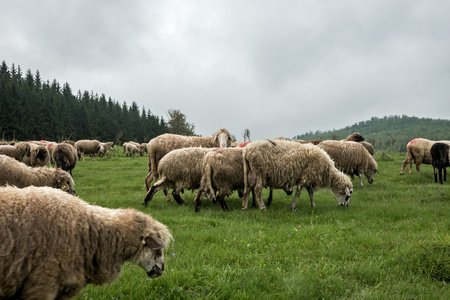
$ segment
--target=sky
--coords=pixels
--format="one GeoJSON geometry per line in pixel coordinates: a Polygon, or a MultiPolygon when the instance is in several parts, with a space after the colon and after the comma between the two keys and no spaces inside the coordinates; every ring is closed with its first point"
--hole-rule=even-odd
{"type": "Polygon", "coordinates": [[[73,92],[90,91],[130,106],[132,102],[168,120],[168,110],[175,109],[184,113],[198,135],[211,135],[220,128],[226,128],[241,142],[245,130],[249,128],[251,140],[283,136],[291,137],[311,131],[340,129],[375,117],[402,115],[450,120],[450,1],[446,0],[339,0],[295,0],[197,0],[143,0],[129,1],[107,0],[39,0],[2,0],[0,4],[0,61],[20,66],[24,74],[29,68],[34,75],[38,69],[42,80],[69,84],[73,92]]]}

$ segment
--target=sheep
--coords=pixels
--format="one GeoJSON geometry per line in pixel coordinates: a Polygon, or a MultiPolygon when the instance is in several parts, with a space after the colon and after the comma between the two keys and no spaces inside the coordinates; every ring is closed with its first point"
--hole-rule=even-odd
{"type": "Polygon", "coordinates": [[[103,155],[101,154],[105,152],[105,148],[104,145],[97,140],[78,140],[75,144],[76,147],[78,152],[79,159],[83,159],[83,161],[85,161],[84,156],[84,154],[88,154],[92,156],[92,160],[95,160],[95,154],[103,155]]]}
{"type": "Polygon", "coordinates": [[[446,173],[447,175],[446,167],[450,166],[450,162],[449,160],[450,156],[449,151],[450,146],[447,144],[438,142],[433,144],[430,150],[431,155],[432,159],[432,165],[434,169],[435,183],[437,183],[437,173],[439,173],[439,183],[443,185],[443,181],[446,181],[446,173]],[[442,181],[442,169],[444,174],[444,178],[442,181]]]}
{"type": "Polygon", "coordinates": [[[112,148],[113,150],[114,144],[113,142],[107,142],[105,143],[100,143],[100,148],[104,150],[100,151],[99,152],[99,157],[102,157],[106,155],[107,151],[111,150],[112,148]]]}
{"type": "Polygon", "coordinates": [[[23,160],[23,162],[29,166],[34,167],[41,167],[46,165],[50,165],[50,159],[51,161],[50,153],[47,147],[44,145],[39,144],[35,143],[29,143],[30,147],[30,156],[25,156],[23,160]]]}
{"type": "Polygon", "coordinates": [[[133,209],[111,209],[89,204],[79,198],[48,187],[29,187],[22,189],[9,186],[0,189],[0,255],[1,259],[0,270],[2,277],[0,281],[0,299],[68,299],[74,297],[88,284],[100,285],[113,282],[121,276],[123,264],[128,261],[142,268],[151,279],[161,276],[164,270],[164,254],[163,249],[169,245],[172,235],[167,227],[148,215],[133,209]]]}
{"type": "Polygon", "coordinates": [[[64,170],[45,167],[30,167],[14,159],[4,155],[0,155],[0,187],[7,184],[16,186],[21,188],[33,185],[36,186],[47,186],[59,189],[75,195],[74,186],[74,182],[71,176],[64,170]]]}
{"type": "Polygon", "coordinates": [[[195,147],[214,148],[218,147],[223,148],[228,147],[235,141],[231,134],[225,129],[220,129],[211,137],[209,136],[205,137],[187,136],[171,134],[166,134],[160,135],[154,138],[148,143],[147,148],[149,154],[148,167],[149,174],[146,176],[145,180],[146,190],[148,191],[152,181],[156,182],[158,179],[158,165],[163,156],[173,150],[189,147],[195,147]]]}
{"type": "MultiPolygon", "coordinates": [[[[211,195],[212,199],[219,202],[223,211],[228,211],[228,208],[224,199],[232,194],[234,190],[238,190],[241,195],[244,188],[243,149],[250,141],[236,148],[217,148],[206,154],[203,160],[201,185],[195,197],[196,205],[195,211],[199,213],[201,206],[201,200],[203,195],[207,192],[211,195]],[[215,194],[216,190],[219,192],[216,198],[215,194]]],[[[249,180],[251,188],[253,188],[256,182],[256,178],[252,177],[249,180]]],[[[272,202],[273,193],[273,189],[270,188],[268,203],[272,202]]],[[[286,194],[291,195],[292,193],[292,189],[285,189],[286,194]]],[[[253,195],[253,202],[252,206],[256,207],[255,197],[253,195]]]]}
{"type": "Polygon", "coordinates": [[[343,141],[349,141],[360,142],[365,141],[364,137],[359,133],[357,132],[353,132],[355,133],[350,134],[347,138],[342,140],[343,141]]]}
{"type": "Polygon", "coordinates": [[[143,146],[136,142],[130,141],[127,143],[125,143],[126,145],[124,149],[127,157],[130,153],[130,156],[134,157],[134,153],[139,153],[141,157],[142,156],[144,155],[146,146],[143,146]],[[131,147],[132,146],[134,147],[131,147]]]}
{"type": "Polygon", "coordinates": [[[318,146],[326,152],[333,160],[337,168],[347,174],[352,176],[355,175],[359,176],[361,186],[363,186],[362,179],[363,174],[367,178],[369,183],[372,184],[374,180],[374,175],[378,172],[377,168],[378,168],[376,161],[374,159],[363,145],[357,142],[349,141],[338,141],[328,140],[320,143],[318,146]]]}
{"type": "Polygon", "coordinates": [[[135,153],[140,153],[141,157],[143,154],[139,148],[136,145],[129,142],[129,143],[126,144],[126,156],[131,156],[133,159],[135,153]]]}
{"type": "Polygon", "coordinates": [[[168,188],[173,189],[172,195],[178,204],[182,205],[185,203],[179,194],[183,188],[194,190],[199,188],[200,186],[202,175],[202,163],[204,156],[212,150],[212,148],[193,147],[174,150],[165,155],[159,162],[158,171],[160,178],[147,192],[143,205],[147,206],[149,201],[151,201],[155,193],[161,189],[163,189],[167,200],[170,201],[167,191],[168,188]]]}
{"type": "Polygon", "coordinates": [[[253,174],[256,178],[256,184],[254,189],[260,210],[266,209],[262,200],[261,192],[263,187],[284,188],[296,186],[296,191],[294,199],[291,205],[291,209],[295,210],[297,200],[303,187],[306,187],[309,194],[311,206],[315,206],[313,196],[313,192],[320,189],[329,187],[337,199],[339,204],[347,206],[354,188],[349,178],[335,167],[333,162],[327,153],[314,145],[285,141],[258,140],[246,146],[243,152],[244,174],[244,181],[245,185],[242,209],[247,210],[248,197],[250,192],[249,175],[253,174]]]}
{"type": "Polygon", "coordinates": [[[450,145],[450,141],[432,141],[427,139],[421,138],[417,138],[412,140],[407,144],[406,148],[407,152],[407,156],[403,163],[401,168],[400,175],[404,174],[405,167],[409,164],[409,172],[411,175],[412,169],[412,162],[416,163],[416,168],[417,172],[420,172],[420,166],[423,162],[423,164],[432,164],[431,155],[430,151],[433,144],[437,142],[444,143],[450,145]]]}
{"type": "Polygon", "coordinates": [[[1,145],[0,148],[0,154],[6,155],[12,157],[21,162],[23,161],[24,157],[30,157],[31,153],[31,148],[29,143],[27,142],[18,142],[13,145],[1,145]]]}
{"type": "Polygon", "coordinates": [[[74,169],[77,163],[78,159],[77,152],[76,148],[72,145],[67,143],[60,143],[55,147],[52,158],[55,163],[57,168],[61,168],[65,171],[69,171],[72,176],[72,169],[74,169]]]}

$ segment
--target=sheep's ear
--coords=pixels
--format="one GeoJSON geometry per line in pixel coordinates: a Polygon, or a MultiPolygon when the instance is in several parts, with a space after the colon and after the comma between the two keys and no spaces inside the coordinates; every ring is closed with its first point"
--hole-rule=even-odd
{"type": "Polygon", "coordinates": [[[349,188],[347,186],[345,189],[345,194],[350,197],[351,196],[351,192],[349,188]]]}
{"type": "Polygon", "coordinates": [[[165,247],[165,245],[163,241],[159,238],[155,236],[149,236],[145,238],[144,243],[145,245],[151,249],[155,250],[160,249],[165,247]]]}

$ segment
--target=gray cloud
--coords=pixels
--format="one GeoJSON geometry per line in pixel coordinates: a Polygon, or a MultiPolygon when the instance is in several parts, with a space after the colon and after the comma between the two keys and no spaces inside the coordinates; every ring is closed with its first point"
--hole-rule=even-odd
{"type": "Polygon", "coordinates": [[[420,117],[449,118],[448,99],[450,92],[450,38],[448,31],[450,20],[447,15],[450,8],[448,1],[282,1],[131,1],[6,1],[1,4],[0,48],[5,61],[33,71],[39,70],[42,78],[70,84],[73,90],[92,91],[120,101],[133,102],[164,117],[169,109],[180,109],[195,126],[197,134],[208,135],[225,126],[241,140],[244,129],[250,128],[252,139],[282,136],[292,137],[308,131],[338,129],[375,116],[407,114],[420,117]]]}

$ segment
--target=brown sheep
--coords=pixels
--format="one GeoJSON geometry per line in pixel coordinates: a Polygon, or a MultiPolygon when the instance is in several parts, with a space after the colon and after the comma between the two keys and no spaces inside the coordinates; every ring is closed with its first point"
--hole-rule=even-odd
{"type": "Polygon", "coordinates": [[[172,238],[168,228],[148,215],[133,209],[112,209],[88,204],[79,198],[48,187],[30,187],[22,189],[11,187],[0,188],[0,255],[1,259],[0,270],[2,277],[0,281],[0,299],[68,299],[74,297],[88,284],[99,285],[115,281],[121,274],[123,264],[128,261],[142,268],[150,278],[156,278],[164,273],[164,255],[163,248],[167,246],[172,238]]]}
{"type": "Polygon", "coordinates": [[[51,159],[49,150],[45,145],[34,143],[29,143],[30,147],[30,153],[31,153],[29,157],[25,156],[23,160],[23,162],[29,166],[34,167],[41,167],[46,165],[50,165],[50,163],[51,159]]]}
{"type": "Polygon", "coordinates": [[[264,187],[282,188],[297,187],[294,199],[290,208],[295,210],[297,200],[303,187],[306,187],[309,194],[311,206],[315,206],[313,196],[313,192],[316,190],[329,187],[337,199],[340,205],[348,205],[353,186],[349,178],[335,167],[333,162],[327,153],[314,145],[285,141],[258,140],[246,146],[243,153],[244,169],[244,179],[245,185],[242,209],[247,210],[248,197],[250,191],[249,178],[249,174],[256,176],[256,185],[254,189],[259,206],[261,210],[266,210],[262,199],[261,192],[264,187]]]}
{"type": "Polygon", "coordinates": [[[47,186],[63,190],[71,194],[75,194],[74,187],[74,182],[71,176],[67,172],[60,169],[57,169],[45,167],[30,167],[14,159],[4,155],[0,155],[0,186],[7,185],[13,185],[21,188],[33,185],[34,186],[47,186]]]}
{"type": "MultiPolygon", "coordinates": [[[[420,166],[422,164],[432,164],[431,152],[430,152],[432,145],[437,142],[422,138],[417,138],[412,140],[407,144],[406,148],[407,152],[407,156],[403,163],[401,168],[400,175],[404,174],[405,167],[409,164],[409,173],[413,172],[412,171],[412,165],[413,161],[416,165],[416,169],[419,173],[421,169],[420,166]]],[[[450,145],[450,141],[437,141],[443,143],[450,145]]]]}
{"type": "Polygon", "coordinates": [[[340,141],[326,140],[317,145],[327,153],[335,163],[336,168],[353,177],[355,175],[359,176],[361,186],[363,185],[362,180],[363,175],[367,178],[369,183],[372,184],[378,167],[376,162],[367,150],[361,143],[350,141],[340,141]]]}
{"type": "Polygon", "coordinates": [[[72,145],[67,143],[59,143],[54,149],[52,158],[57,167],[69,172],[72,176],[72,169],[74,169],[77,163],[78,159],[77,152],[76,148],[72,145]]]}
{"type": "Polygon", "coordinates": [[[12,157],[21,162],[23,162],[24,157],[30,157],[31,153],[31,148],[28,142],[18,142],[13,145],[1,145],[0,148],[0,154],[6,155],[12,157]]]}

